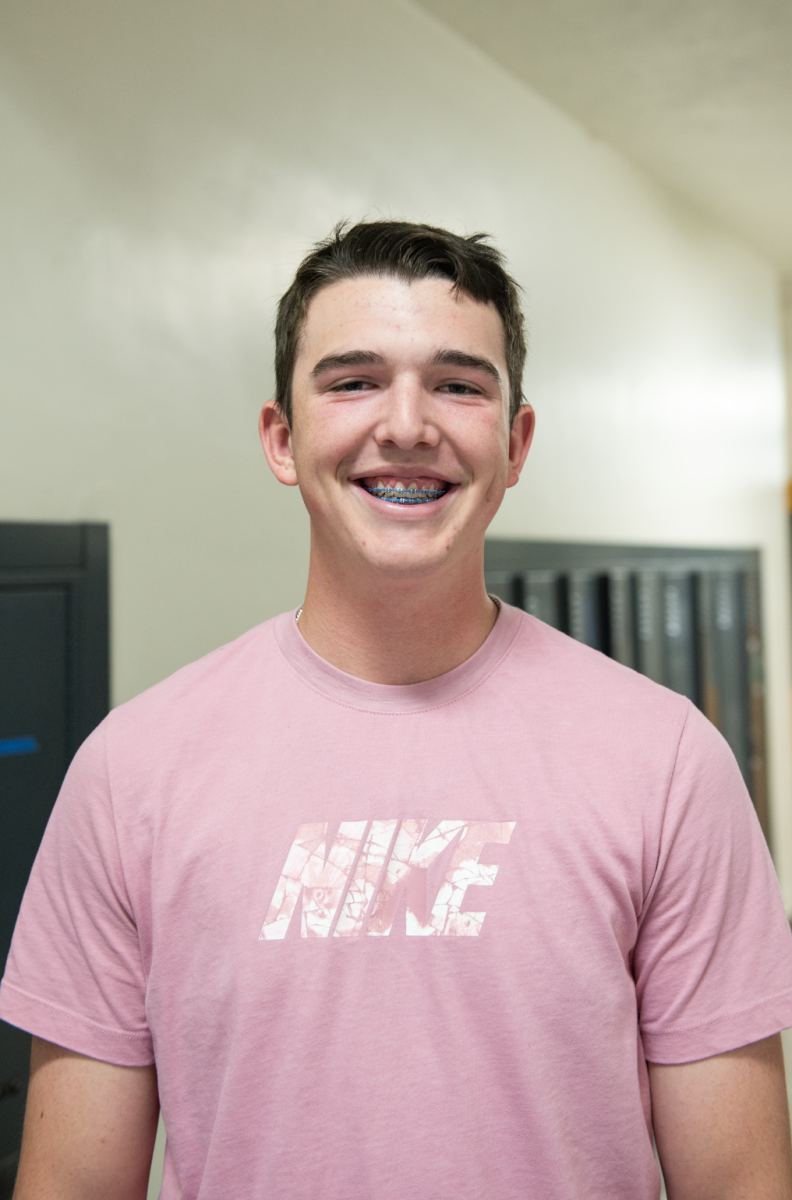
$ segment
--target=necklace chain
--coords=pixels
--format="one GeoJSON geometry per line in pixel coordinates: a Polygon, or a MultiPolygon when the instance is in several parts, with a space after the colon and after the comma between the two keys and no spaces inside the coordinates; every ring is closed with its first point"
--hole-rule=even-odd
{"type": "MultiPolygon", "coordinates": [[[[499,598],[492,594],[489,594],[489,598],[495,603],[497,609],[500,610],[501,604],[499,598]]],[[[298,624],[303,611],[303,605],[300,605],[295,613],[295,620],[298,624]]]]}

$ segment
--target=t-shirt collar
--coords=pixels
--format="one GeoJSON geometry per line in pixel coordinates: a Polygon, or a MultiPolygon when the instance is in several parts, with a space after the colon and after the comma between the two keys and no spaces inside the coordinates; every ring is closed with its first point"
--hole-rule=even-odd
{"type": "Polygon", "coordinates": [[[430,680],[410,685],[384,685],[360,679],[337,668],[318,655],[302,637],[295,619],[295,611],[281,614],[273,623],[274,633],[278,646],[290,665],[306,684],[329,699],[354,709],[390,714],[406,714],[439,707],[451,703],[479,686],[497,667],[508,651],[522,623],[522,612],[501,601],[499,614],[491,631],[480,648],[469,658],[451,671],[430,680]]]}

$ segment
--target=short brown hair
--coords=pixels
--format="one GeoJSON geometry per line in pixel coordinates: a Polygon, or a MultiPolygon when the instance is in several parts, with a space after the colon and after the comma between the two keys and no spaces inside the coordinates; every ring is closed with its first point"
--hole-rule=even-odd
{"type": "Polygon", "coordinates": [[[506,270],[502,253],[487,242],[488,234],[457,235],[443,229],[419,223],[389,220],[357,223],[340,222],[328,237],[317,243],[298,267],[295,278],[279,302],[275,330],[276,402],[288,423],[292,422],[292,379],[301,333],[311,299],[324,287],[341,280],[370,275],[391,276],[407,280],[435,277],[448,278],[455,293],[463,293],[480,303],[492,303],[497,310],[503,323],[509,383],[511,422],[523,402],[522,377],[526,354],[524,319],[519,300],[519,287],[506,270]]]}

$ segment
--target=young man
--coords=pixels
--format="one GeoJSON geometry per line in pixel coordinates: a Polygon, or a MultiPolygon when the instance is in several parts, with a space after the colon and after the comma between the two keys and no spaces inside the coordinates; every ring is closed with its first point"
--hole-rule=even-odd
{"type": "Polygon", "coordinates": [[[716,732],[688,702],[485,594],[483,536],[508,487],[516,484],[533,435],[533,411],[522,402],[523,333],[516,288],[487,243],[419,225],[382,221],[338,231],[307,257],[279,308],[276,400],[263,407],[260,436],[271,468],[285,485],[299,486],[311,518],[311,565],[303,608],[270,621],[113,712],[79,752],[55,809],[23,906],[2,992],[2,1015],[37,1035],[17,1200],[143,1197],[160,1098],[168,1135],[163,1197],[295,1200],[649,1200],[660,1195],[652,1131],[674,1200],[791,1200],[789,1123],[778,1030],[792,1023],[792,949],[771,864],[733,758],[716,732]]]}

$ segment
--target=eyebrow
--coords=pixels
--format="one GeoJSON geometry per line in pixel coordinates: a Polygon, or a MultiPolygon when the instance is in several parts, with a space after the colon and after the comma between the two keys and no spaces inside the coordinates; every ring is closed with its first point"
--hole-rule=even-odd
{"type": "Polygon", "coordinates": [[[354,350],[344,353],[326,355],[316,363],[311,373],[312,378],[316,378],[326,371],[346,367],[374,365],[382,365],[385,360],[380,354],[370,351],[354,350]]]}
{"type": "Polygon", "coordinates": [[[441,350],[434,355],[431,361],[431,365],[453,366],[481,371],[493,378],[496,382],[501,383],[501,375],[493,362],[486,357],[468,354],[464,352],[455,350],[441,350]]]}
{"type": "MultiPolygon", "coordinates": [[[[482,371],[498,383],[502,382],[500,373],[494,363],[488,358],[456,350],[449,349],[436,351],[429,364],[433,366],[451,366],[482,371]]],[[[312,379],[328,371],[341,368],[378,365],[382,365],[386,362],[383,356],[373,351],[354,350],[343,353],[326,355],[317,362],[311,372],[312,379]]]]}

